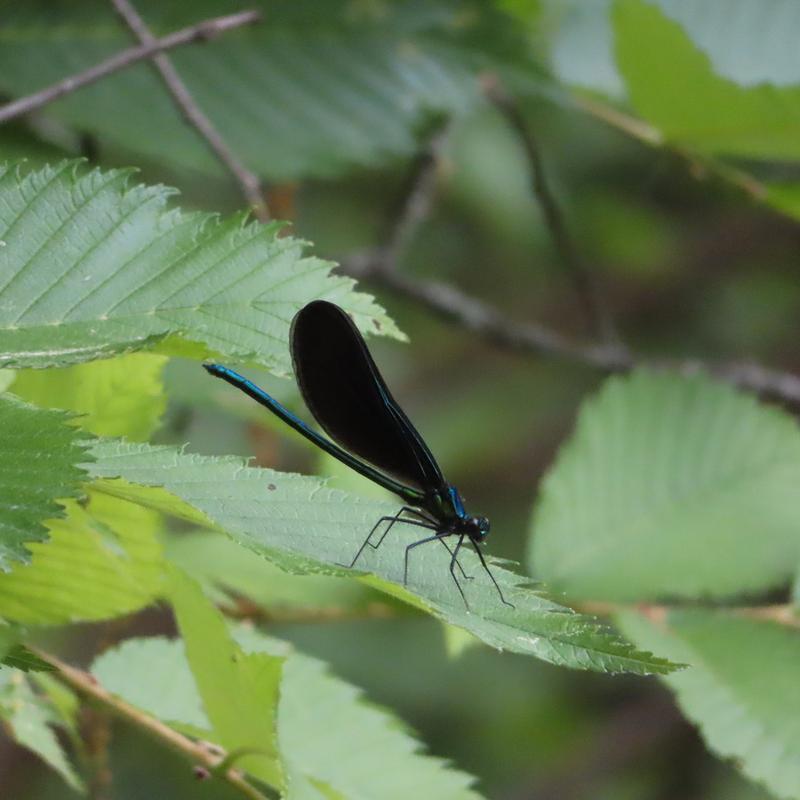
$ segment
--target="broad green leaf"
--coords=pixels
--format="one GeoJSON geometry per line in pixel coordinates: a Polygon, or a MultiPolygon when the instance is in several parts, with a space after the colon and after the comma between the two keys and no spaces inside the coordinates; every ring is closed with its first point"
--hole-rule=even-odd
{"type": "Polygon", "coordinates": [[[282,570],[255,552],[238,544],[229,537],[214,531],[200,530],[189,533],[169,535],[165,542],[165,557],[196,579],[217,602],[231,604],[231,594],[244,596],[265,609],[313,610],[318,609],[330,614],[340,610],[361,610],[381,597],[360,583],[340,580],[322,575],[293,575],[282,570]]]}
{"type": "Polygon", "coordinates": [[[262,653],[246,654],[231,638],[222,615],[205,597],[196,583],[175,570],[170,577],[169,595],[183,641],[187,658],[210,726],[212,738],[230,754],[242,753],[242,758],[236,758],[235,764],[277,789],[284,785],[283,771],[278,752],[276,719],[283,661],[283,657],[262,653]]]}
{"type": "Polygon", "coordinates": [[[707,745],[720,756],[733,759],[747,776],[764,784],[777,796],[783,798],[800,798],[800,698],[796,667],[800,659],[800,636],[796,629],[772,622],[747,618],[723,611],[677,610],[669,612],[663,620],[650,621],[632,612],[621,615],[622,628],[639,644],[692,665],[688,670],[665,677],[686,716],[699,726],[707,745]]]}
{"type": "Polygon", "coordinates": [[[56,370],[27,370],[18,372],[12,388],[15,394],[39,406],[69,410],[81,415],[78,422],[82,428],[102,436],[123,436],[132,440],[147,440],[158,424],[166,406],[166,399],[161,381],[161,374],[167,360],[165,356],[143,353],[133,353],[116,358],[76,365],[56,370]]]}
{"type": "Polygon", "coordinates": [[[0,399],[0,572],[7,572],[15,562],[26,563],[30,560],[30,544],[48,539],[43,521],[63,516],[63,510],[57,499],[76,496],[86,473],[78,464],[86,459],[86,435],[67,424],[69,416],[60,412],[44,410],[22,403],[10,396],[4,394],[0,399]]]}
{"type": "Polygon", "coordinates": [[[652,3],[644,0],[617,0],[613,13],[617,64],[625,80],[631,105],[647,120],[658,127],[667,140],[704,152],[755,158],[790,159],[800,157],[800,87],[795,83],[785,87],[764,83],[745,87],[716,73],[706,54],[698,49],[681,25],[668,17],[652,3]]]}
{"type": "Polygon", "coordinates": [[[705,0],[701,3],[690,0],[653,0],[654,4],[668,17],[681,25],[694,44],[708,56],[714,72],[743,86],[756,86],[760,84],[772,84],[778,86],[791,86],[800,83],[800,63],[796,56],[796,43],[800,30],[800,6],[792,0],[705,0]]]}
{"type": "MultiPolygon", "coordinates": [[[[254,170],[275,180],[334,175],[352,166],[379,164],[416,151],[419,130],[432,113],[460,113],[480,100],[478,76],[483,70],[513,66],[515,73],[538,74],[525,58],[527,47],[511,22],[486,2],[354,3],[348,1],[277,3],[255,0],[246,7],[263,9],[263,24],[227,34],[208,44],[177,49],[169,54],[198,105],[205,111],[230,147],[254,170]]],[[[47,112],[78,128],[148,160],[219,175],[220,167],[196,132],[186,124],[150,66],[143,63],[86,88],[49,107],[47,112]]],[[[6,9],[0,36],[0,88],[13,94],[24,94],[80,70],[130,45],[130,36],[105,2],[31,1],[6,9]]],[[[199,1],[188,6],[178,0],[151,0],[136,4],[148,24],[157,35],[226,11],[240,11],[242,6],[199,1]]]]}
{"type": "Polygon", "coordinates": [[[161,548],[156,538],[159,525],[157,515],[146,508],[93,492],[86,507],[73,503],[69,503],[67,518],[51,521],[49,542],[31,544],[32,562],[0,576],[0,616],[23,623],[52,625],[84,620],[99,620],[134,611],[153,602],[161,588],[163,567],[161,548]]]}
{"type": "Polygon", "coordinates": [[[186,659],[186,649],[183,641],[155,637],[128,640],[103,652],[93,663],[92,672],[105,688],[122,697],[128,702],[154,715],[165,722],[209,732],[211,727],[186,659]]]}
{"type": "MultiPolygon", "coordinates": [[[[291,653],[286,660],[279,712],[279,739],[282,753],[292,772],[305,775],[310,780],[323,781],[345,797],[368,797],[391,800],[413,797],[417,798],[477,800],[479,796],[470,789],[474,779],[465,773],[451,769],[440,759],[420,755],[418,742],[404,730],[390,714],[367,703],[356,688],[332,676],[324,663],[298,653],[291,653]],[[364,757],[371,752],[375,753],[372,759],[364,757]]],[[[248,653],[281,652],[286,645],[251,628],[240,627],[237,632],[237,640],[248,653]]]]}
{"type": "Polygon", "coordinates": [[[664,596],[729,595],[765,589],[787,581],[800,561],[800,432],[794,419],[778,409],[761,404],[750,396],[700,375],[687,378],[672,374],[644,371],[611,379],[582,407],[575,431],[544,480],[534,518],[530,563],[537,576],[574,597],[594,599],[639,600],[664,596]]]}
{"type": "Polygon", "coordinates": [[[548,38],[551,43],[550,59],[554,71],[561,81],[575,86],[599,91],[614,97],[624,96],[625,88],[614,61],[613,46],[613,34],[610,17],[613,0],[545,0],[545,22],[550,29],[548,38]]]}
{"type": "Polygon", "coordinates": [[[63,750],[51,726],[58,718],[45,699],[38,696],[34,693],[24,674],[17,670],[0,670],[0,717],[5,723],[7,729],[18,744],[34,752],[62,777],[73,790],[80,792],[83,788],[79,778],[63,750]]]}
{"type": "Polygon", "coordinates": [[[172,191],[161,186],[131,185],[131,170],[87,171],[73,161],[26,174],[12,167],[0,168],[0,342],[0,365],[23,367],[61,366],[152,346],[166,337],[162,349],[176,349],[181,342],[195,343],[198,355],[212,351],[235,360],[248,359],[281,373],[290,369],[286,343],[290,321],[297,309],[315,297],[326,296],[351,312],[361,328],[397,335],[396,328],[369,296],[352,292],[352,280],[329,275],[332,264],[302,255],[303,243],[278,234],[280,226],[249,223],[241,215],[221,220],[209,214],[185,213],[166,205],[172,191]]]}
{"type": "MultiPolygon", "coordinates": [[[[324,663],[291,650],[286,644],[241,627],[235,634],[241,646],[250,653],[285,656],[278,712],[278,735],[281,753],[289,770],[289,797],[327,797],[320,781],[345,797],[367,797],[383,800],[412,797],[424,800],[477,800],[478,795],[469,788],[473,778],[449,767],[441,760],[420,754],[420,745],[391,714],[368,702],[357,688],[331,675],[324,663]],[[309,783],[323,793],[316,795],[305,785],[309,783]]],[[[194,687],[180,642],[160,639],[131,639],[98,657],[91,670],[103,686],[161,719],[207,730],[210,724],[203,717],[200,698],[194,687]],[[165,706],[161,679],[149,683],[136,676],[150,672],[157,674],[170,673],[169,683],[180,686],[180,708],[172,701],[165,706]]]]}
{"type": "MultiPolygon", "coordinates": [[[[344,576],[350,573],[340,565],[348,564],[377,518],[397,511],[397,504],[353,496],[326,487],[321,480],[246,466],[242,459],[209,457],[182,453],[173,448],[106,442],[92,450],[97,461],[90,466],[93,476],[106,479],[98,487],[115,493],[115,476],[137,485],[162,487],[198,510],[243,545],[269,558],[284,569],[344,576]]],[[[626,671],[645,673],[671,670],[671,664],[638,652],[593,621],[551,601],[538,592],[519,585],[520,577],[495,565],[492,571],[515,609],[503,605],[472,551],[460,557],[466,571],[476,578],[465,587],[472,607],[468,612],[448,572],[450,554],[435,541],[417,551],[410,560],[408,588],[402,588],[404,547],[420,538],[410,526],[397,526],[378,551],[365,552],[361,568],[374,574],[364,579],[367,583],[427,610],[445,621],[465,628],[493,647],[534,655],[557,664],[613,672],[626,671]]],[[[128,499],[148,505],[151,491],[128,484],[120,488],[128,499]]],[[[163,510],[163,494],[156,501],[163,510]]]]}

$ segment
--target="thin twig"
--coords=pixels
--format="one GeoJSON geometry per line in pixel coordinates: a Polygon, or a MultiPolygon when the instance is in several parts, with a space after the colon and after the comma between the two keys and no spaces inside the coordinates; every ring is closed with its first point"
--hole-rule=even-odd
{"type": "Polygon", "coordinates": [[[218,776],[250,800],[268,800],[267,796],[250,783],[235,769],[217,772],[213,771],[223,759],[225,754],[216,749],[212,749],[179,733],[152,716],[129,704],[102,687],[93,675],[70,666],[56,657],[37,648],[30,647],[38,656],[54,667],[56,677],[82,695],[91,699],[113,714],[147,733],[165,745],[187,757],[193,764],[203,770],[203,774],[218,776]]]}
{"type": "MultiPolygon", "coordinates": [[[[269,222],[270,216],[264,198],[264,191],[260,180],[256,174],[250,171],[229,147],[215,126],[197,104],[167,55],[160,53],[152,56],[151,60],[187,123],[195,129],[206,142],[212,152],[235,179],[254,216],[262,222],[269,222]]],[[[118,14],[143,45],[152,45],[156,40],[138,12],[129,0],[112,0],[113,6],[118,14]]]]}
{"type": "Polygon", "coordinates": [[[411,172],[404,196],[397,205],[398,211],[389,228],[386,242],[376,248],[351,254],[341,260],[342,269],[354,278],[373,281],[404,296],[440,316],[496,345],[515,352],[579,363],[606,372],[623,372],[639,367],[676,371],[685,375],[706,372],[741,388],[769,396],[795,406],[800,406],[800,377],[790,373],[772,369],[750,362],[715,362],[697,358],[671,359],[642,358],[615,342],[580,342],[537,322],[520,323],[508,320],[502,311],[448,284],[411,278],[397,270],[398,256],[429,210],[434,189],[435,159],[441,149],[443,130],[438,130],[411,172]]]}
{"type": "MultiPolygon", "coordinates": [[[[610,602],[590,601],[572,606],[576,609],[584,613],[600,616],[611,616],[622,611],[635,610],[653,622],[659,624],[666,624],[670,611],[693,606],[671,606],[662,604],[644,603],[638,603],[629,605],[610,602]]],[[[735,616],[771,622],[793,628],[800,628],[800,616],[794,604],[773,604],[761,606],[735,606],[728,607],[722,606],[715,609],[735,616]]]]}
{"type": "Polygon", "coordinates": [[[127,49],[85,70],[37,92],[17,99],[0,108],[0,124],[7,121],[40,108],[62,97],[140,61],[173,48],[194,42],[210,40],[227,31],[260,21],[260,14],[255,11],[245,11],[234,14],[206,20],[163,37],[148,44],[127,49]]]}
{"type": "Polygon", "coordinates": [[[800,407],[800,376],[747,362],[716,362],[699,359],[643,359],[613,344],[579,343],[540,323],[516,323],[507,319],[501,311],[447,284],[410,278],[384,266],[381,262],[382,250],[361,253],[342,261],[343,270],[355,278],[372,280],[416,302],[444,319],[478,335],[496,345],[512,351],[579,363],[607,372],[624,372],[637,367],[676,371],[685,375],[706,372],[739,387],[775,398],[800,407]]]}
{"type": "Polygon", "coordinates": [[[592,333],[606,343],[620,346],[620,340],[609,311],[603,300],[595,277],[582,260],[572,238],[569,233],[561,210],[548,182],[537,137],[525,118],[516,99],[509,95],[496,79],[487,78],[484,82],[484,91],[488,99],[503,116],[521,143],[528,164],[532,190],[541,208],[545,223],[559,258],[569,275],[592,333]]]}
{"type": "Polygon", "coordinates": [[[443,150],[450,128],[449,120],[445,118],[434,130],[412,164],[395,210],[388,215],[389,225],[381,247],[382,257],[379,263],[379,268],[394,271],[422,222],[428,217],[436,189],[437,175],[443,150]]]}

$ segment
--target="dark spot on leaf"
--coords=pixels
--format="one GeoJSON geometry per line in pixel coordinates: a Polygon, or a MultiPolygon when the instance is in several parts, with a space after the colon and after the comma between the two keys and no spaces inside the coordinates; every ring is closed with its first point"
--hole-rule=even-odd
{"type": "Polygon", "coordinates": [[[269,491],[273,491],[277,488],[275,484],[271,483],[267,485],[267,487],[269,491]]]}
{"type": "Polygon", "coordinates": [[[196,779],[202,781],[208,780],[211,776],[210,771],[205,767],[201,765],[195,765],[193,768],[193,774],[196,779]]]}
{"type": "Polygon", "coordinates": [[[373,317],[373,324],[376,329],[376,330],[380,331],[382,328],[381,322],[377,319],[373,317]]]}

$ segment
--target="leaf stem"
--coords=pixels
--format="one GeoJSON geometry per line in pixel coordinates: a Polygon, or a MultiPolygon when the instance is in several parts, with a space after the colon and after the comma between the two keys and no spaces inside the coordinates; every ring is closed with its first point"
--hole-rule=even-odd
{"type": "Polygon", "coordinates": [[[256,11],[252,10],[206,20],[145,44],[124,50],[97,64],[30,95],[20,98],[0,107],[0,124],[40,108],[62,97],[136,63],[173,48],[198,41],[207,41],[229,30],[258,22],[262,16],[256,11]]]}
{"type": "MultiPolygon", "coordinates": [[[[80,694],[98,703],[109,712],[133,725],[172,749],[182,754],[212,775],[226,754],[216,748],[212,750],[174,730],[154,717],[131,705],[109,692],[89,673],[70,666],[55,656],[38,648],[30,647],[33,652],[53,667],[55,676],[80,694]]],[[[255,800],[268,800],[267,796],[260,791],[236,770],[229,769],[219,773],[218,777],[240,792],[242,796],[255,800]]]]}

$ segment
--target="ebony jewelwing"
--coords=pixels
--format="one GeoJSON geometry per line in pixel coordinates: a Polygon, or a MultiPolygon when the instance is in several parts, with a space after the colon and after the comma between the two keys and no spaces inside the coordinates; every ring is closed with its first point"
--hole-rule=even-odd
{"type": "Polygon", "coordinates": [[[209,373],[228,382],[264,406],[317,446],[357,472],[400,497],[406,503],[395,515],[380,517],[347,567],[353,567],[366,547],[378,548],[395,523],[400,522],[429,530],[435,533],[405,547],[404,586],[407,582],[409,554],[412,549],[429,542],[440,541],[450,553],[450,573],[468,609],[467,599],[455,571],[457,566],[463,578],[470,580],[457,558],[464,541],[471,544],[504,604],[509,605],[488,566],[479,546],[489,534],[490,524],[488,518],[469,516],[457,489],[446,481],[438,464],[422,438],[390,393],[369,352],[362,335],[344,310],[329,301],[317,300],[309,303],[296,314],[291,326],[290,343],[295,376],[306,405],[314,417],[331,439],[326,438],[306,424],[259,387],[229,368],[216,364],[203,364],[209,373]],[[376,545],[370,540],[383,522],[386,526],[376,545]],[[444,540],[451,537],[458,539],[453,549],[444,540]]]}

